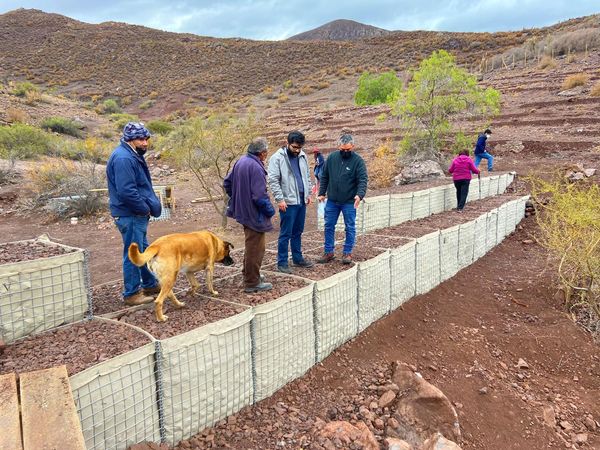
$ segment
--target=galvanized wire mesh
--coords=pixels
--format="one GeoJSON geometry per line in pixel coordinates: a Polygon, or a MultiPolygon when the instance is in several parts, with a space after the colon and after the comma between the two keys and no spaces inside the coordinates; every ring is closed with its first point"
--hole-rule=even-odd
{"type": "Polygon", "coordinates": [[[358,302],[359,332],[363,330],[375,321],[387,314],[390,310],[390,251],[385,252],[367,261],[358,264],[358,302]]]}

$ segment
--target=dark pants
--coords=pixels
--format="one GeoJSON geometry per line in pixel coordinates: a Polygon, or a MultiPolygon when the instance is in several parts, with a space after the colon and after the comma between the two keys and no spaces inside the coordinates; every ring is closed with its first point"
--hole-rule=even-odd
{"type": "Polygon", "coordinates": [[[292,260],[295,264],[303,261],[303,257],[301,247],[301,238],[304,228],[306,212],[306,204],[300,205],[288,205],[285,212],[280,211],[280,232],[278,240],[278,253],[277,262],[278,266],[288,266],[288,251],[291,244],[292,260]]]}
{"type": "Polygon", "coordinates": [[[324,230],[325,239],[324,248],[324,254],[333,253],[335,246],[335,229],[340,213],[343,215],[345,226],[345,241],[343,249],[343,254],[351,254],[356,241],[356,210],[353,203],[340,203],[328,200],[325,206],[324,221],[325,221],[324,230]]]}
{"type": "Polygon", "coordinates": [[[244,226],[245,242],[245,250],[243,266],[244,283],[246,288],[249,287],[256,287],[260,282],[260,270],[265,253],[266,241],[266,233],[256,231],[244,226]]]}
{"type": "Polygon", "coordinates": [[[470,181],[472,180],[455,180],[454,183],[456,189],[457,205],[457,209],[461,211],[464,207],[468,196],[470,181]]]}
{"type": "Polygon", "coordinates": [[[124,287],[123,296],[128,297],[133,295],[140,291],[140,288],[150,288],[158,286],[158,282],[155,276],[149,270],[146,265],[138,267],[131,262],[128,257],[128,250],[130,245],[134,242],[138,244],[140,252],[145,251],[148,246],[147,233],[147,229],[150,217],[133,216],[115,218],[115,223],[122,236],[123,242],[123,247],[122,264],[124,287]]]}

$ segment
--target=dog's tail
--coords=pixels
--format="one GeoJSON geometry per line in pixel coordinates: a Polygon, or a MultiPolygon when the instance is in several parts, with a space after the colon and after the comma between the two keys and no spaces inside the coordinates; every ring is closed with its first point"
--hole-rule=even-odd
{"type": "Polygon", "coordinates": [[[128,256],[131,261],[137,266],[141,267],[145,264],[158,253],[158,248],[150,246],[144,252],[140,253],[139,248],[137,243],[132,243],[128,250],[128,256]]]}

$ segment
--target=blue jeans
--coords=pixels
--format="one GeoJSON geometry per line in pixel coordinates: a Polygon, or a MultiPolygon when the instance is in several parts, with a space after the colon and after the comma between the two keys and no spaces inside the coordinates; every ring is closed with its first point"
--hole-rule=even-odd
{"type": "Polygon", "coordinates": [[[128,297],[137,293],[142,288],[150,288],[158,286],[158,282],[156,278],[145,265],[142,267],[138,267],[131,262],[128,257],[128,250],[131,243],[137,243],[142,253],[148,247],[147,234],[147,229],[150,217],[133,216],[115,218],[115,223],[122,236],[123,242],[123,250],[122,265],[124,286],[123,297],[128,297]]]}
{"type": "Polygon", "coordinates": [[[335,228],[339,217],[340,211],[343,215],[345,226],[345,241],[343,249],[343,254],[350,254],[355,244],[356,236],[356,210],[353,203],[340,203],[329,200],[327,200],[325,208],[324,218],[325,224],[324,228],[325,232],[325,236],[324,253],[333,253],[335,246],[335,228]]]}
{"type": "Polygon", "coordinates": [[[278,266],[288,266],[288,250],[291,244],[292,259],[295,264],[303,261],[303,257],[301,249],[301,236],[304,230],[306,211],[306,204],[300,205],[288,205],[285,212],[280,211],[280,232],[278,240],[278,253],[277,262],[278,266]]]}
{"type": "Polygon", "coordinates": [[[493,161],[494,159],[492,155],[487,152],[486,152],[479,154],[475,154],[475,156],[474,165],[478,168],[482,158],[487,160],[487,168],[490,172],[493,168],[493,161]]]}

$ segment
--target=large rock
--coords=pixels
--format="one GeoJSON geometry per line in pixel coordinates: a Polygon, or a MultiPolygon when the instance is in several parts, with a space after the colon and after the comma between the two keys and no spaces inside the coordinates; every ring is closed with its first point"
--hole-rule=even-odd
{"type": "Polygon", "coordinates": [[[388,446],[388,450],[414,450],[414,447],[405,441],[400,439],[392,438],[386,438],[386,442],[388,446]]]}
{"type": "Polygon", "coordinates": [[[356,426],[346,421],[333,421],[328,423],[318,420],[315,426],[317,428],[316,433],[318,437],[333,442],[338,448],[340,443],[343,448],[358,447],[364,450],[379,450],[380,446],[372,433],[364,422],[358,422],[356,426]]]}
{"type": "Polygon", "coordinates": [[[461,450],[461,448],[454,442],[447,439],[439,433],[436,433],[435,435],[425,441],[421,450],[461,450]]]}
{"type": "Polygon", "coordinates": [[[444,177],[445,175],[438,162],[431,160],[427,160],[425,161],[417,161],[403,168],[400,174],[394,178],[395,184],[397,185],[414,183],[436,178],[444,177]]]}
{"type": "Polygon", "coordinates": [[[396,428],[388,427],[387,436],[403,439],[418,448],[425,441],[439,432],[444,436],[455,441],[460,441],[461,436],[457,413],[449,400],[440,390],[423,379],[420,374],[413,372],[407,364],[396,362],[394,366],[392,380],[400,389],[395,405],[389,405],[392,416],[399,423],[396,428]]]}

